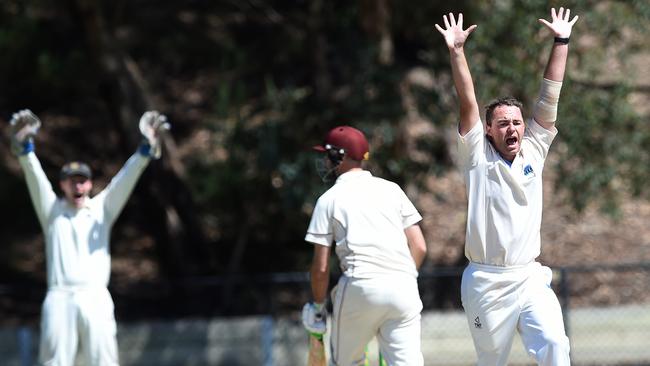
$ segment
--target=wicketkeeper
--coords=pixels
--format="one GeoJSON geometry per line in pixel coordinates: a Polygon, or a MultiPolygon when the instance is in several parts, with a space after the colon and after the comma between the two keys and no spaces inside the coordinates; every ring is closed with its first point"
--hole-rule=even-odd
{"type": "Polygon", "coordinates": [[[118,366],[118,355],[113,301],[107,289],[110,272],[110,259],[109,240],[111,227],[119,215],[141,174],[151,159],[158,159],[161,154],[161,132],[169,128],[165,116],[155,111],[145,112],[139,126],[143,136],[143,141],[138,150],[127,162],[106,188],[94,197],[90,197],[92,186],[92,172],[87,164],[77,161],[68,162],[60,169],[59,182],[63,197],[57,197],[34,152],[34,138],[42,123],[30,110],[21,110],[13,115],[10,125],[12,151],[16,154],[25,176],[30,196],[45,238],[47,281],[47,292],[42,308],[39,363],[43,365],[73,366],[78,344],[85,359],[84,365],[118,366]]]}
{"type": "Polygon", "coordinates": [[[401,188],[395,183],[376,177],[362,168],[362,162],[370,156],[368,142],[362,132],[349,126],[339,126],[328,133],[323,144],[313,148],[323,154],[322,176],[336,179],[335,184],[318,199],[305,238],[314,248],[311,270],[311,284],[314,303],[306,303],[303,309],[303,324],[310,333],[323,334],[327,329],[325,305],[329,280],[329,259],[332,247],[339,258],[343,275],[339,279],[336,291],[332,293],[333,309],[332,330],[330,336],[330,365],[347,366],[362,365],[365,358],[365,347],[373,337],[377,338],[381,354],[390,366],[423,366],[421,347],[421,314],[422,306],[417,283],[418,269],[426,255],[426,244],[419,226],[421,216],[401,188]]]}

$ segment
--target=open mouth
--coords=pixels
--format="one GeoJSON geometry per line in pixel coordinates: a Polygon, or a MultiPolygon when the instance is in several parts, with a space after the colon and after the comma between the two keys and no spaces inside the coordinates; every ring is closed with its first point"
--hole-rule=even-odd
{"type": "Polygon", "coordinates": [[[85,195],[83,193],[79,192],[75,192],[74,194],[74,198],[77,199],[81,198],[85,195]]]}
{"type": "Polygon", "coordinates": [[[506,143],[508,146],[512,146],[516,144],[518,140],[516,137],[511,137],[506,139],[506,143]]]}

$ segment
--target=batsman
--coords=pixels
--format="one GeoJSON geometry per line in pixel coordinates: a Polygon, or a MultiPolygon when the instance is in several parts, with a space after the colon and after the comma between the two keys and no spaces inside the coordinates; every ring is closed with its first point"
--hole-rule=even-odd
{"type": "Polygon", "coordinates": [[[51,366],[73,366],[79,344],[84,365],[105,366],[118,366],[118,354],[113,301],[107,289],[111,266],[109,245],[110,231],[143,171],[151,160],[161,157],[161,132],[169,128],[165,116],[155,111],[145,112],[139,126],[143,136],[143,142],[105,189],[93,197],[90,197],[93,186],[91,169],[86,163],[78,161],[67,162],[60,170],[58,183],[63,196],[57,197],[34,151],[34,138],[42,123],[30,110],[21,110],[13,115],[10,124],[11,145],[23,171],[31,200],[44,235],[46,255],[47,291],[42,307],[39,358],[39,364],[51,366]]]}
{"type": "Polygon", "coordinates": [[[347,126],[339,126],[328,133],[323,144],[313,147],[323,155],[318,161],[322,163],[321,176],[327,179],[335,179],[335,184],[318,199],[304,240],[313,245],[313,258],[310,272],[313,301],[303,307],[303,324],[309,333],[322,335],[327,331],[326,310],[325,305],[329,281],[329,261],[331,250],[335,250],[341,266],[342,274],[332,295],[333,309],[330,338],[330,365],[345,366],[364,365],[366,345],[373,337],[377,338],[379,349],[387,364],[393,366],[423,366],[421,347],[421,315],[422,305],[417,284],[418,270],[426,254],[426,244],[418,223],[422,219],[416,208],[397,184],[374,176],[362,167],[363,161],[369,158],[369,146],[364,134],[357,129],[347,126]]]}
{"type": "Polygon", "coordinates": [[[463,14],[443,16],[444,27],[436,24],[436,28],[442,35],[448,48],[453,78],[460,105],[460,114],[457,137],[459,158],[468,198],[465,254],[469,262],[462,276],[461,297],[478,357],[478,366],[501,366],[507,363],[515,331],[519,332],[527,352],[539,365],[550,366],[570,365],[570,344],[565,332],[561,309],[557,298],[550,286],[553,272],[535,260],[541,252],[541,238],[540,231],[543,207],[543,189],[542,172],[550,147],[558,132],[556,125],[558,104],[567,61],[571,29],[579,17],[570,18],[570,10],[562,8],[551,10],[551,21],[538,19],[551,36],[550,55],[544,72],[539,95],[532,109],[532,117],[525,122],[522,113],[522,103],[513,97],[502,97],[488,104],[482,122],[464,46],[476,25],[463,29],[463,14]]]}

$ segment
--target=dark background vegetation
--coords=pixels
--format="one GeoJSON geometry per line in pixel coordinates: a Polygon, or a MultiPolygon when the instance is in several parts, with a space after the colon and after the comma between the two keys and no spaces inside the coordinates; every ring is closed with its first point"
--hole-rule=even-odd
{"type": "MultiPolygon", "coordinates": [[[[552,39],[536,19],[549,17],[549,7],[568,6],[581,17],[572,35],[570,60],[559,111],[561,131],[547,167],[549,194],[558,199],[545,213],[551,228],[544,237],[555,243],[574,234],[566,231],[596,214],[596,222],[621,227],[631,219],[647,223],[650,168],[648,45],[650,6],[647,1],[457,1],[453,2],[369,0],[347,1],[280,1],[4,0],[0,3],[0,121],[5,132],[12,112],[30,107],[44,122],[36,141],[38,157],[52,180],[65,160],[82,158],[90,163],[96,174],[95,187],[102,189],[140,142],[136,124],[143,111],[156,108],[166,114],[174,126],[162,159],[151,163],[112,232],[113,276],[111,284],[121,317],[171,313],[193,315],[192,301],[202,303],[201,313],[221,314],[259,312],[269,289],[264,280],[269,273],[307,270],[312,250],[302,240],[316,197],[327,189],[315,173],[310,146],[320,142],[325,132],[336,125],[351,124],[364,131],[370,139],[372,173],[400,183],[426,216],[423,225],[431,251],[423,270],[463,265],[464,201],[454,167],[454,125],[458,117],[445,44],[433,26],[449,11],[465,13],[466,25],[478,24],[466,47],[481,104],[499,95],[512,94],[532,106],[552,39]],[[235,287],[248,283],[263,283],[258,287],[235,287]],[[201,279],[213,287],[200,287],[201,279]]],[[[1,226],[0,287],[2,319],[37,315],[44,284],[44,258],[42,238],[17,161],[10,153],[6,133],[0,148],[0,204],[4,212],[1,226]]],[[[441,307],[455,307],[456,281],[435,284],[441,307]]],[[[612,233],[587,241],[596,248],[635,241],[612,233]]],[[[628,233],[643,248],[636,258],[650,260],[648,232],[628,233]]],[[[567,264],[565,252],[549,251],[548,262],[567,264]]],[[[296,290],[289,287],[275,292],[291,299],[296,290]]],[[[605,254],[590,258],[594,261],[613,259],[605,254]]],[[[567,249],[580,245],[583,239],[575,239],[567,249]]]]}

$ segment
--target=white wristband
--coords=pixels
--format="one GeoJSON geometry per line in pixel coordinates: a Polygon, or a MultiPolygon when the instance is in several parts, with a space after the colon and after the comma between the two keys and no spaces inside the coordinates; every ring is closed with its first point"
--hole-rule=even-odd
{"type": "Polygon", "coordinates": [[[533,116],[536,121],[541,122],[552,122],[556,121],[557,115],[557,111],[562,82],[550,80],[545,78],[544,77],[540,90],[539,96],[535,104],[533,111],[533,116]]]}

